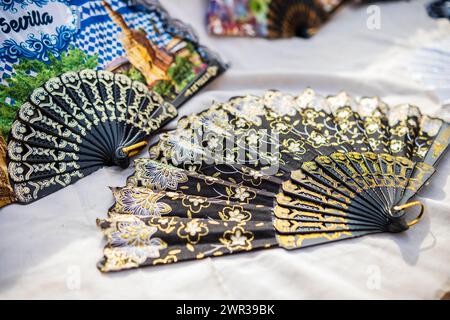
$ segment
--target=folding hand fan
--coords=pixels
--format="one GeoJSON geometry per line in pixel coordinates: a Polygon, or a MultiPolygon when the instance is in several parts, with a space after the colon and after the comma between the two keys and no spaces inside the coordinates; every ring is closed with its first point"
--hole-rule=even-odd
{"type": "Polygon", "coordinates": [[[200,44],[192,28],[180,21],[171,17],[158,0],[82,0],[1,0],[0,5],[1,28],[0,37],[0,134],[6,139],[17,110],[34,90],[50,79],[68,71],[79,71],[85,69],[102,69],[127,76],[143,83],[177,108],[226,70],[227,66],[216,54],[200,44]]]}
{"type": "Polygon", "coordinates": [[[381,232],[401,232],[418,222],[425,209],[421,202],[410,200],[428,180],[435,171],[434,167],[450,143],[450,125],[442,120],[422,115],[417,107],[406,105],[390,107],[377,98],[365,98],[355,101],[345,93],[323,98],[309,88],[297,97],[271,90],[261,97],[253,96],[236,97],[225,103],[218,103],[203,112],[180,119],[176,130],[160,135],[160,140],[150,148],[150,158],[136,160],[136,171],[129,179],[126,187],[113,189],[115,204],[110,210],[108,219],[98,220],[98,224],[108,239],[99,269],[106,272],[148,265],[163,264],[271,247],[294,249],[381,232]],[[407,210],[413,206],[419,209],[415,216],[407,210]]]}
{"type": "Polygon", "coordinates": [[[115,165],[126,168],[129,164],[129,157],[133,156],[146,145],[145,138],[177,114],[176,109],[159,95],[148,90],[144,84],[132,80],[126,76],[105,71],[97,71],[86,69],[79,72],[68,72],[49,80],[41,87],[35,89],[27,102],[21,106],[10,131],[7,149],[8,172],[17,202],[28,203],[43,197],[68,185],[104,166],[115,165]]]}
{"type": "Polygon", "coordinates": [[[221,1],[211,0],[208,12],[208,28],[210,33],[218,35],[281,38],[297,36],[300,37],[310,37],[331,15],[343,2],[342,0],[321,1],[313,0],[247,0],[221,1]]]}
{"type": "Polygon", "coordinates": [[[427,11],[430,17],[437,18],[446,18],[450,20],[450,1],[448,0],[435,0],[430,2],[427,6],[427,11]]]}

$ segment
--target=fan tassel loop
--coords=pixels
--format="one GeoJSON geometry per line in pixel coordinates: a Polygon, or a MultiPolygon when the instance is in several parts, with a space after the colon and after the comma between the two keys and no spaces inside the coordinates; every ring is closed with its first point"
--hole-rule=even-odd
{"type": "Polygon", "coordinates": [[[420,208],[420,211],[416,218],[408,223],[408,227],[414,226],[416,224],[420,221],[423,215],[424,211],[424,206],[422,202],[418,201],[412,201],[414,202],[410,202],[403,205],[397,206],[394,207],[394,210],[399,211],[400,211],[411,208],[417,206],[421,207],[420,208]]]}

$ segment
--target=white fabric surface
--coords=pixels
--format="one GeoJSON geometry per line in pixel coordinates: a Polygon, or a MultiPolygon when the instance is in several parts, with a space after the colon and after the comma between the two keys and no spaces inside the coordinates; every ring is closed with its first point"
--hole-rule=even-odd
{"type": "MultiPolygon", "coordinates": [[[[421,191],[419,199],[426,204],[426,215],[417,226],[402,234],[381,234],[290,252],[278,249],[109,274],[101,274],[96,268],[105,241],[95,224],[96,217],[104,217],[113,200],[107,186],[123,185],[132,169],[105,168],[53,195],[27,206],[13,205],[0,211],[0,298],[85,298],[224,299],[385,298],[437,298],[450,289],[450,160],[447,154],[429,186],[421,191]]],[[[205,0],[163,0],[163,4],[173,15],[190,23],[196,28],[202,42],[219,52],[233,66],[225,75],[181,108],[180,114],[184,115],[207,107],[212,100],[223,100],[243,93],[259,93],[272,88],[296,93],[308,85],[322,93],[336,93],[343,88],[355,95],[378,95],[390,103],[410,102],[419,105],[425,113],[438,111],[438,97],[414,81],[405,66],[405,61],[415,47],[430,38],[450,35],[449,22],[438,23],[427,16],[423,1],[417,1],[381,4],[381,30],[369,30],[366,26],[366,8],[345,7],[310,40],[295,39],[272,41],[261,39],[220,39],[207,36],[203,25],[205,0]]]]}

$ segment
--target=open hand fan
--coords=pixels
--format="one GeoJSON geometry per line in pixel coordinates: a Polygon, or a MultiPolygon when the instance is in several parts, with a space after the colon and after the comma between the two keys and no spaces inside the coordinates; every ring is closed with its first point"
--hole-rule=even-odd
{"type": "Polygon", "coordinates": [[[163,264],[271,247],[298,248],[381,232],[401,232],[418,222],[424,210],[422,203],[410,200],[428,180],[435,171],[434,167],[450,144],[450,125],[442,120],[422,115],[417,107],[406,105],[390,107],[377,98],[363,98],[356,101],[345,93],[324,98],[307,88],[299,97],[271,90],[261,97],[253,96],[236,97],[225,103],[217,103],[201,113],[180,119],[176,130],[160,135],[160,140],[150,148],[150,159],[140,159],[135,162],[136,171],[128,180],[126,187],[112,189],[116,202],[109,212],[109,218],[97,222],[109,240],[104,251],[105,257],[99,265],[100,270],[107,272],[141,266],[163,264]],[[418,213],[414,214],[407,209],[418,206],[418,213]]]}
{"type": "Polygon", "coordinates": [[[211,33],[216,35],[264,37],[274,38],[299,37],[311,37],[317,30],[332,14],[344,1],[340,0],[328,1],[306,0],[241,0],[223,1],[211,0],[208,12],[208,28],[211,33]]]}
{"type": "Polygon", "coordinates": [[[42,87],[36,88],[28,100],[19,110],[9,135],[7,150],[8,172],[17,202],[26,203],[39,199],[68,185],[104,166],[115,165],[126,168],[129,164],[129,157],[133,156],[146,145],[145,138],[177,114],[176,109],[157,94],[148,90],[146,86],[123,75],[87,69],[78,72],[68,72],[49,80],[42,87]]]}
{"type": "MultiPolygon", "coordinates": [[[[301,37],[308,37],[314,34],[319,27],[323,24],[329,15],[327,8],[320,1],[310,0],[272,0],[270,2],[268,16],[268,36],[274,38],[284,37],[283,38],[296,36],[301,37]]],[[[334,6],[334,4],[330,4],[330,8],[334,6]]]]}

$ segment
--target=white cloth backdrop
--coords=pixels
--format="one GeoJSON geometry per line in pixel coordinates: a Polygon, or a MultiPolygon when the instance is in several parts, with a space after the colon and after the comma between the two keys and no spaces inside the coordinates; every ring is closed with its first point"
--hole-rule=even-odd
{"type": "MultiPolygon", "coordinates": [[[[60,192],[27,206],[13,205],[0,210],[0,298],[156,298],[160,299],[233,298],[239,299],[370,298],[437,298],[450,289],[450,160],[447,154],[429,186],[422,191],[419,198],[426,204],[426,214],[417,226],[402,234],[383,234],[290,252],[278,249],[110,274],[101,274],[95,267],[101,257],[104,240],[94,221],[98,217],[104,217],[113,200],[107,186],[123,185],[132,168],[122,171],[116,168],[105,168],[60,192]]],[[[406,61],[414,48],[429,39],[450,35],[449,22],[438,23],[426,15],[423,1],[417,1],[381,4],[381,30],[370,30],[365,26],[368,15],[365,8],[345,7],[310,40],[294,39],[274,41],[259,39],[222,39],[209,37],[205,32],[205,0],[162,0],[170,13],[195,26],[202,42],[219,52],[233,66],[226,74],[180,109],[181,116],[199,111],[209,105],[212,100],[223,100],[243,93],[261,93],[266,89],[279,89],[295,93],[308,85],[322,93],[334,93],[344,89],[355,95],[378,95],[390,103],[410,102],[419,105],[424,112],[435,113],[440,106],[435,95],[413,80],[406,67],[406,61]]]]}

